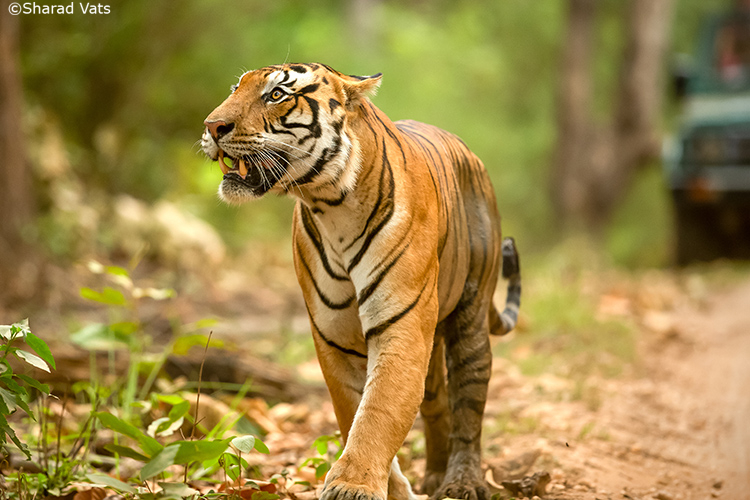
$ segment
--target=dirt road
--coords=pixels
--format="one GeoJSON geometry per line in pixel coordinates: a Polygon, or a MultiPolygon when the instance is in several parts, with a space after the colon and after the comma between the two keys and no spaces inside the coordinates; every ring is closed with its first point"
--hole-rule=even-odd
{"type": "MultiPolygon", "coordinates": [[[[703,283],[697,292],[687,290],[690,276],[662,271],[657,279],[667,283],[669,300],[660,300],[637,278],[625,277],[627,291],[603,310],[624,310],[622,318],[634,330],[638,353],[632,365],[618,376],[586,375],[584,380],[550,369],[537,376],[523,375],[514,356],[497,356],[494,361],[484,426],[484,454],[488,480],[504,500],[510,496],[499,484],[546,470],[551,479],[542,498],[574,500],[700,500],[707,499],[750,500],[750,277],[733,273],[732,286],[715,277],[709,286],[703,283]]],[[[257,465],[266,477],[288,468],[296,478],[317,484],[316,492],[301,493],[296,497],[314,499],[322,487],[307,466],[299,466],[305,457],[315,456],[309,445],[316,435],[332,433],[336,427],[330,403],[325,395],[316,403],[282,404],[266,410],[256,422],[272,421],[265,439],[273,455],[258,457],[257,465]]],[[[404,471],[418,487],[424,468],[424,440],[419,419],[400,454],[404,471]]],[[[587,292],[592,297],[607,298],[607,287],[621,287],[598,277],[600,292],[587,292]]],[[[302,370],[322,385],[319,368],[313,359],[302,370]]]]}
{"type": "MultiPolygon", "coordinates": [[[[580,500],[601,499],[657,499],[662,500],[722,498],[736,500],[750,499],[750,281],[746,280],[704,300],[701,307],[692,302],[661,316],[661,326],[654,331],[639,333],[639,352],[644,363],[640,372],[613,380],[601,380],[597,404],[587,406],[579,401],[539,402],[524,409],[522,415],[535,416],[539,431],[503,441],[503,457],[495,459],[497,463],[530,448],[539,450],[541,455],[529,472],[545,469],[553,476],[544,498],[580,500]]],[[[508,377],[507,369],[501,368],[500,380],[508,377]]]]}

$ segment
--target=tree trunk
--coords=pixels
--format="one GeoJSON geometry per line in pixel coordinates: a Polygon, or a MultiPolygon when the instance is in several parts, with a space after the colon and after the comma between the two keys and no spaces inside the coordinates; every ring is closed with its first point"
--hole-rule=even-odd
{"type": "Polygon", "coordinates": [[[625,49],[621,60],[619,85],[614,101],[613,119],[608,123],[597,123],[590,108],[593,98],[592,51],[596,0],[570,0],[568,27],[558,105],[558,140],[552,175],[552,199],[561,222],[567,226],[581,225],[589,229],[600,230],[626,194],[635,172],[649,161],[659,157],[659,117],[661,112],[663,64],[669,31],[673,0],[631,0],[628,4],[625,49]]]}
{"type": "Polygon", "coordinates": [[[588,149],[592,133],[591,121],[592,83],[593,38],[595,19],[595,0],[569,0],[569,15],[566,38],[563,50],[561,76],[558,98],[558,139],[552,174],[551,195],[557,213],[562,222],[567,222],[577,214],[586,213],[587,193],[588,187],[586,176],[582,175],[588,168],[590,153],[588,149]]]}
{"type": "Polygon", "coordinates": [[[31,178],[25,155],[22,119],[22,88],[19,64],[19,24],[17,16],[9,15],[10,0],[0,0],[0,279],[3,284],[0,294],[13,294],[19,273],[23,273],[23,264],[28,254],[21,237],[21,228],[31,221],[34,210],[34,201],[31,190],[31,178]]]}

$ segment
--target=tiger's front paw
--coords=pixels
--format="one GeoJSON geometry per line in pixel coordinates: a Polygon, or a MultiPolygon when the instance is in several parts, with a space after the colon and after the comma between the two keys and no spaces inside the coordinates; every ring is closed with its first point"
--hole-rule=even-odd
{"type": "Polygon", "coordinates": [[[435,500],[439,500],[445,498],[469,500],[489,500],[491,495],[485,481],[478,472],[464,471],[445,480],[445,481],[435,493],[432,497],[435,500]]]}
{"type": "Polygon", "coordinates": [[[363,485],[354,485],[342,482],[338,482],[334,480],[329,484],[325,488],[319,500],[386,500],[382,495],[363,485]]]}

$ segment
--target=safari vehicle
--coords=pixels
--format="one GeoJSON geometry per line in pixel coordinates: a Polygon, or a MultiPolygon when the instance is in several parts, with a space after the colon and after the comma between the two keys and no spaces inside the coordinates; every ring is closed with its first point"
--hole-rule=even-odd
{"type": "Polygon", "coordinates": [[[674,79],[683,107],[679,130],[666,156],[664,163],[674,202],[676,222],[676,258],[679,265],[698,260],[711,260],[719,257],[750,258],[750,8],[743,7],[707,20],[703,28],[695,57],[688,69],[674,79]]]}

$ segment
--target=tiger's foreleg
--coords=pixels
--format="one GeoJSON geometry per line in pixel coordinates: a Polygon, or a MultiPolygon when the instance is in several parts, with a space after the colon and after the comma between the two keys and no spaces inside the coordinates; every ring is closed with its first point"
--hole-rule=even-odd
{"type": "MultiPolygon", "coordinates": [[[[360,404],[366,381],[366,357],[353,350],[346,352],[325,342],[319,332],[313,332],[318,356],[332,399],[335,412],[344,443],[348,442],[348,437],[357,409],[360,404]]],[[[388,483],[388,498],[395,500],[410,500],[414,498],[408,481],[401,471],[395,456],[391,465],[388,483]]]]}
{"type": "Polygon", "coordinates": [[[437,295],[434,283],[431,289],[423,290],[421,299],[404,315],[393,311],[405,310],[402,305],[385,308],[375,317],[363,317],[363,327],[367,341],[367,378],[362,397],[351,425],[343,454],[329,472],[321,500],[385,500],[389,497],[404,500],[413,498],[409,484],[400,472],[394,459],[414,421],[424,393],[424,382],[427,372],[437,316],[437,295]]]}

